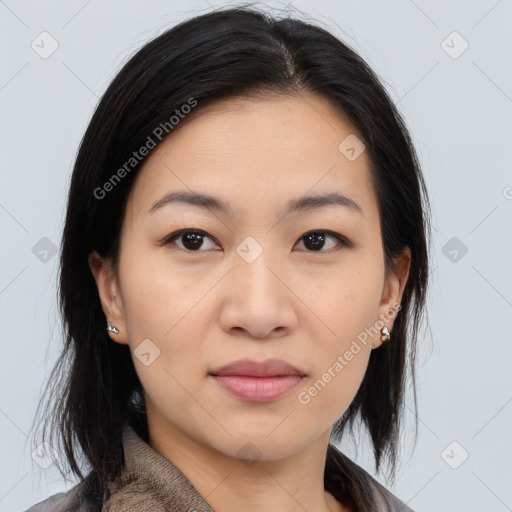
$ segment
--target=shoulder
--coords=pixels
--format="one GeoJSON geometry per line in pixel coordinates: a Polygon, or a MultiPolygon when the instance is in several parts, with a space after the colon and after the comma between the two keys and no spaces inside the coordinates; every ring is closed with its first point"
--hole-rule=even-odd
{"type": "Polygon", "coordinates": [[[337,449],[334,445],[330,444],[326,464],[325,482],[328,489],[340,502],[350,504],[352,509],[373,512],[415,512],[402,501],[392,493],[363,468],[337,449]]]}
{"type": "Polygon", "coordinates": [[[369,483],[372,488],[374,498],[379,511],[386,512],[415,512],[369,474],[368,475],[368,479],[369,483]]]}
{"type": "Polygon", "coordinates": [[[102,509],[102,500],[99,499],[94,487],[95,479],[93,473],[90,473],[84,480],[78,483],[68,491],[57,493],[34,505],[24,512],[100,512],[102,509]]]}
{"type": "Polygon", "coordinates": [[[64,509],[66,503],[69,501],[68,497],[72,490],[65,492],[61,492],[51,496],[27,509],[25,512],[48,512],[52,511],[59,512],[64,509]]]}

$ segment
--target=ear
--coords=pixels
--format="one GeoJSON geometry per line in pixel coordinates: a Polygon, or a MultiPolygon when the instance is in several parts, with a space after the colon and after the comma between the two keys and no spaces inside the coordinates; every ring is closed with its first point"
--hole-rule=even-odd
{"type": "Polygon", "coordinates": [[[406,246],[401,253],[394,260],[394,268],[389,270],[386,276],[380,304],[379,305],[379,323],[378,336],[372,340],[372,348],[378,348],[382,343],[380,330],[383,326],[387,326],[392,339],[392,331],[395,318],[399,311],[399,306],[401,303],[403,292],[408,279],[411,261],[411,253],[410,248],[406,246]]]}
{"type": "Polygon", "coordinates": [[[120,333],[107,332],[112,340],[121,344],[128,344],[128,340],[124,312],[117,277],[111,261],[107,259],[102,259],[95,250],[88,256],[88,263],[96,283],[103,311],[106,317],[107,323],[117,328],[120,333]]]}

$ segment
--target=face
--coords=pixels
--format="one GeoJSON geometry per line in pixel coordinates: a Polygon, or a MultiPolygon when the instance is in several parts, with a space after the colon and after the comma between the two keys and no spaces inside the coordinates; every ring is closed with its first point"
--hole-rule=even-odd
{"type": "Polygon", "coordinates": [[[367,152],[359,153],[355,131],[326,101],[313,96],[224,100],[186,120],[149,156],[134,183],[124,216],[117,273],[93,252],[90,261],[108,322],[120,330],[111,339],[130,346],[133,362],[145,392],[150,426],[193,440],[234,458],[248,442],[256,446],[264,460],[293,454],[326,434],[351,403],[364,377],[371,351],[381,346],[381,326],[392,327],[409,268],[410,256],[406,251],[395,272],[386,277],[376,194],[372,187],[367,152]],[[274,367],[271,377],[228,376],[219,377],[217,369],[242,359],[264,362],[276,358],[298,370],[300,375],[287,375],[274,367]],[[301,202],[290,208],[300,198],[337,194],[338,200],[301,202]],[[188,203],[183,194],[203,194],[215,199],[188,203]]]}

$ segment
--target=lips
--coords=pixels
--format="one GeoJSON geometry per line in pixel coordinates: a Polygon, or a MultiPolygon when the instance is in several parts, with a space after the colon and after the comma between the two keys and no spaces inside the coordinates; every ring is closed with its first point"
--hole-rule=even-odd
{"type": "Polygon", "coordinates": [[[261,362],[248,359],[243,359],[231,363],[209,373],[214,376],[235,376],[258,377],[275,377],[295,375],[302,377],[306,375],[304,372],[284,361],[277,359],[271,359],[261,362]]]}
{"type": "Polygon", "coordinates": [[[228,391],[231,395],[249,402],[269,402],[287,393],[298,385],[306,375],[303,371],[281,360],[272,359],[261,362],[245,359],[229,364],[211,372],[210,375],[223,389],[228,391]]]}

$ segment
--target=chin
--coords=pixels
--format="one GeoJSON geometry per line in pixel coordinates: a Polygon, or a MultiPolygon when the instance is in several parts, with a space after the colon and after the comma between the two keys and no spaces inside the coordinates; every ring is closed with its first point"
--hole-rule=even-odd
{"type": "Polygon", "coordinates": [[[299,452],[307,447],[316,437],[312,435],[308,436],[303,433],[297,433],[293,435],[283,429],[278,435],[277,430],[272,431],[266,429],[259,432],[249,425],[245,430],[240,430],[237,432],[227,429],[234,437],[223,436],[223,440],[217,439],[208,441],[209,446],[229,457],[248,461],[247,464],[249,466],[256,461],[273,461],[289,457],[299,452]]]}

